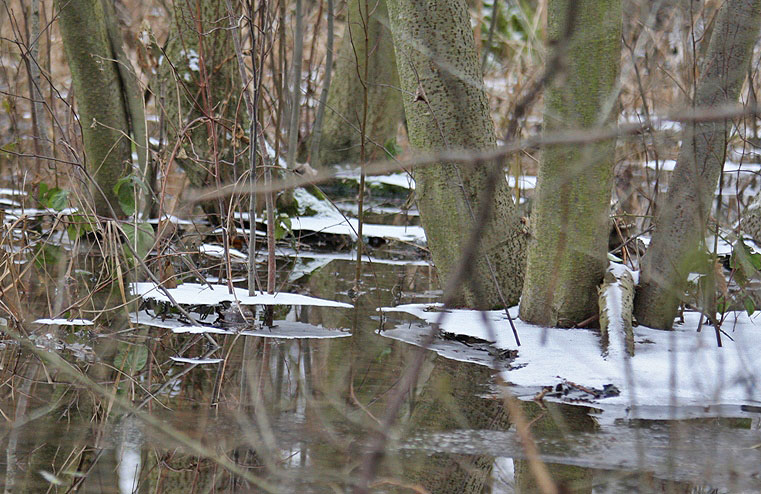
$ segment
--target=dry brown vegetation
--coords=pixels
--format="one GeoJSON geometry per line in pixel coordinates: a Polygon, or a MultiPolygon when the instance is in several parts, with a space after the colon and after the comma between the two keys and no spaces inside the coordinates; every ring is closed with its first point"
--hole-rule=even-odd
{"type": "MultiPolygon", "coordinates": [[[[0,197],[0,285],[1,330],[8,336],[0,350],[1,413],[7,422],[26,417],[27,397],[38,412],[49,401],[58,419],[85,425],[53,454],[68,458],[55,464],[57,476],[75,470],[87,477],[102,455],[112,410],[132,411],[158,431],[167,417],[166,434],[152,436],[152,472],[142,479],[157,491],[198,487],[207,478],[209,490],[259,485],[261,491],[278,490],[257,475],[264,470],[293,487],[311,482],[300,478],[288,451],[260,457],[255,449],[271,447],[266,413],[297,410],[303,397],[315,389],[323,408],[308,410],[307,422],[319,424],[315,449],[324,441],[347,470],[329,464],[325,489],[356,482],[358,447],[342,435],[342,426],[375,433],[400,375],[414,358],[436,378],[421,396],[473,428],[508,427],[505,405],[482,393],[490,379],[488,371],[449,363],[431,371],[416,351],[396,349],[392,357],[366,335],[378,328],[365,313],[363,341],[340,345],[301,343],[283,347],[269,342],[243,343],[233,336],[220,340],[224,365],[182,380],[169,357],[187,349],[195,357],[208,356],[211,343],[201,338],[154,337],[127,320],[137,301],[123,288],[128,281],[152,274],[169,286],[178,278],[229,280],[246,273],[244,264],[235,264],[229,249],[247,250],[246,221],[229,219],[229,238],[211,232],[216,225],[158,223],[147,264],[138,261],[127,246],[122,222],[87,216],[90,186],[84,167],[81,127],[91,123],[77,121],[76,105],[55,12],[66,1],[40,0],[39,36],[34,37],[29,0],[5,0],[0,11],[0,187],[16,190],[0,197]],[[69,342],[65,330],[49,337],[37,328],[34,343],[25,339],[30,321],[42,316],[92,319],[109,342],[95,348],[105,363],[97,363],[93,348],[69,342]],[[139,372],[123,368],[131,347],[149,348],[139,372]],[[30,59],[36,39],[42,100],[35,99],[30,59]],[[199,245],[207,240],[225,245],[222,259],[199,255],[199,245]],[[57,200],[80,211],[28,214],[24,211],[47,208],[57,200]],[[469,401],[475,401],[491,415],[471,421],[469,401]],[[343,369],[335,364],[352,358],[371,364],[343,369]],[[199,422],[190,438],[179,433],[189,425],[184,414],[199,422]],[[183,413],[144,414],[174,406],[183,413]],[[372,381],[382,371],[392,385],[372,381]],[[69,195],[42,194],[57,187],[69,195]],[[26,341],[24,353],[17,352],[17,341],[26,341]],[[244,415],[249,406],[262,415],[244,415]],[[33,101],[41,104],[43,113],[35,112],[33,101]],[[122,354],[120,367],[112,357],[122,354]],[[449,383],[456,382],[451,400],[449,383]]],[[[626,3],[620,85],[617,101],[621,123],[632,124],[617,142],[611,251],[631,264],[645,249],[635,238],[650,231],[655,202],[668,185],[669,174],[662,166],[678,156],[680,125],[672,116],[690,107],[700,60],[720,1],[639,0],[626,3]]],[[[193,220],[207,216],[177,161],[181,155],[209,169],[209,157],[188,155],[175,131],[184,122],[167,122],[162,102],[198,88],[195,80],[175,84],[157,95],[156,73],[170,32],[171,0],[116,0],[126,50],[144,91],[151,158],[156,168],[152,190],[156,204],[152,212],[193,220]]],[[[484,64],[484,79],[497,135],[505,135],[520,97],[542,75],[546,61],[545,32],[547,0],[505,1],[484,64]]],[[[263,2],[268,18],[256,21],[258,49],[264,55],[258,122],[276,160],[287,155],[288,74],[293,64],[293,1],[263,2]]],[[[309,144],[326,66],[326,1],[305,1],[301,97],[298,119],[299,160],[308,162],[309,144]]],[[[380,295],[370,303],[352,291],[353,269],[316,275],[304,288],[329,297],[355,298],[367,307],[398,302],[406,291],[427,302],[438,289],[433,268],[410,265],[401,273],[369,269],[380,295]]],[[[509,173],[515,180],[514,195],[528,217],[534,188],[520,186],[519,177],[535,177],[541,151],[535,140],[542,134],[542,97],[538,97],[520,121],[515,145],[521,149],[509,156],[509,173]]],[[[760,184],[757,172],[724,174],[721,185],[734,192],[722,197],[710,227],[733,233],[760,184]]],[[[758,163],[759,124],[755,116],[734,116],[728,158],[735,163],[758,163]]],[[[241,89],[224,102],[236,109],[234,123],[227,128],[242,182],[248,166],[247,106],[241,89]]],[[[396,157],[371,163],[368,168],[403,169],[418,156],[409,148],[404,125],[399,125],[396,157]]],[[[478,46],[483,50],[489,37],[491,1],[471,0],[470,7],[478,46]]],[[[251,77],[251,34],[244,4],[233,1],[247,74],[251,77]]],[[[756,49],[742,93],[742,103],[754,107],[761,80],[756,49]]],[[[411,474],[414,482],[382,477],[374,486],[423,493],[431,479],[411,474]]],[[[316,310],[299,316],[309,323],[348,327],[350,318],[316,310]]],[[[347,248],[350,241],[289,239],[288,246],[347,248]]],[[[280,262],[276,287],[288,286],[299,266],[280,262]]],[[[730,272],[717,263],[718,288],[727,298],[733,281],[730,272]]],[[[247,194],[224,195],[231,211],[248,212],[247,194]]],[[[394,245],[391,254],[428,259],[423,248],[394,245]]],[[[346,2],[336,3],[336,46],[345,28],[346,2]]],[[[553,412],[531,403],[532,424],[543,424],[553,412]]],[[[477,471],[458,456],[449,471],[477,471]]],[[[289,217],[287,192],[281,192],[281,212],[289,217]]],[[[306,176],[280,170],[284,182],[306,176]]],[[[215,29],[230,29],[227,18],[214,20],[215,29]]],[[[428,418],[416,416],[404,425],[417,426],[428,418]]],[[[74,477],[66,485],[74,490],[85,480],[74,477]]],[[[334,171],[327,170],[318,177],[329,183],[334,171]]],[[[266,201],[260,191],[257,208],[263,209],[266,201]]],[[[293,441],[293,458],[301,453],[293,441]]]]}

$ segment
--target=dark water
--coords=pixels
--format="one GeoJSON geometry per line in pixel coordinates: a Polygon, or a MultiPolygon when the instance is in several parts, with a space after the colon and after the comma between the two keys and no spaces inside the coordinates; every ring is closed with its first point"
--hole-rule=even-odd
{"type": "MultiPolygon", "coordinates": [[[[377,306],[435,300],[437,285],[430,267],[375,264],[365,266],[364,289],[355,309],[302,308],[287,317],[306,323],[350,330],[351,338],[284,340],[229,335],[216,337],[219,348],[200,335],[175,335],[166,329],[131,328],[118,315],[90,330],[56,329],[26,324],[39,347],[53,348],[91,381],[78,380],[59,362],[43,361],[8,338],[0,354],[0,432],[5,453],[0,458],[5,492],[350,492],[362,476],[362,466],[403,375],[417,358],[422,358],[418,380],[404,397],[395,425],[383,430],[388,440],[370,490],[374,492],[490,493],[541,492],[504,399],[504,394],[490,367],[451,360],[383,336],[378,330],[413,323],[412,318],[380,319],[377,306]],[[192,366],[171,361],[174,356],[221,358],[221,363],[192,366]]],[[[588,407],[527,401],[520,403],[547,472],[561,492],[758,492],[761,488],[761,433],[756,415],[681,421],[620,420],[588,407]]],[[[296,283],[294,289],[347,302],[354,275],[354,263],[334,260],[296,283]]],[[[476,344],[454,343],[475,355],[489,355],[476,344]]],[[[45,315],[49,301],[31,300],[29,305],[45,315]]],[[[533,390],[511,390],[529,396],[533,390]]]]}

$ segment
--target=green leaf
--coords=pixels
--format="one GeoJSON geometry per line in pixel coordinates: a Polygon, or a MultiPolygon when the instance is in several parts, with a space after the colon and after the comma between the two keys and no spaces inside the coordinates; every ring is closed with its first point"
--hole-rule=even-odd
{"type": "Polygon", "coordinates": [[[125,257],[129,260],[133,260],[132,250],[134,250],[140,259],[145,259],[150,252],[153,246],[155,238],[153,228],[150,224],[143,222],[138,222],[136,226],[134,223],[126,223],[122,225],[123,230],[132,249],[124,247],[125,257]]]}
{"type": "Polygon", "coordinates": [[[743,301],[744,306],[748,316],[752,316],[755,311],[755,304],[751,297],[746,296],[743,301]]]}
{"type": "Polygon", "coordinates": [[[136,174],[130,174],[118,180],[113,189],[121,208],[126,215],[130,216],[134,214],[136,209],[136,199],[137,191],[140,190],[144,192],[148,192],[148,188],[142,180],[136,174]]]}
{"type": "Polygon", "coordinates": [[[755,269],[761,271],[761,253],[753,253],[749,255],[749,260],[755,269]]]}
{"type": "Polygon", "coordinates": [[[117,368],[130,375],[140,371],[145,367],[148,357],[148,351],[146,346],[138,344],[134,345],[123,342],[119,343],[117,353],[114,359],[114,366],[117,368]]]}
{"type": "Polygon", "coordinates": [[[734,245],[730,261],[730,267],[735,271],[734,275],[737,283],[743,286],[755,275],[761,270],[761,254],[755,253],[745,244],[742,239],[738,239],[734,245]]]}
{"type": "Polygon", "coordinates": [[[43,204],[47,199],[47,198],[49,187],[46,183],[45,183],[40,182],[38,186],[38,198],[43,204]]]}
{"type": "Polygon", "coordinates": [[[71,216],[71,221],[67,227],[67,232],[69,239],[73,241],[86,233],[95,231],[95,223],[93,218],[85,215],[76,214],[71,216]]]}
{"type": "Polygon", "coordinates": [[[280,215],[276,218],[275,225],[275,240],[282,240],[285,236],[291,232],[292,227],[291,218],[286,215],[280,215]]]}
{"type": "Polygon", "coordinates": [[[136,208],[135,193],[133,186],[133,175],[129,175],[119,179],[113,189],[122,210],[126,215],[130,216],[134,213],[136,208]]]}
{"type": "Polygon", "coordinates": [[[68,199],[69,191],[61,189],[57,187],[49,191],[46,206],[57,211],[60,211],[67,207],[68,199]]]}
{"type": "Polygon", "coordinates": [[[38,198],[41,206],[59,211],[63,210],[67,206],[68,202],[69,191],[57,187],[51,188],[47,183],[40,183],[38,186],[38,198]]]}
{"type": "Polygon", "coordinates": [[[394,158],[399,155],[402,151],[402,149],[397,142],[395,137],[390,137],[384,144],[384,148],[386,152],[390,158],[394,158]]]}

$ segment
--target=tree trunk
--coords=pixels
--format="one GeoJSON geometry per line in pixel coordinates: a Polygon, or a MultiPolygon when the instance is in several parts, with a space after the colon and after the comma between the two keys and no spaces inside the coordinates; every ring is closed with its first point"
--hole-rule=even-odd
{"type": "Polygon", "coordinates": [[[757,245],[761,245],[761,195],[757,195],[751,204],[749,205],[741,219],[741,230],[750,236],[757,245]]]}
{"type": "MultiPolygon", "coordinates": [[[[464,0],[421,2],[413,0],[388,0],[389,14],[402,88],[408,96],[404,98],[410,141],[415,148],[425,151],[452,149],[480,151],[493,148],[496,144],[493,123],[490,116],[467,7],[464,0]]],[[[417,203],[434,262],[444,285],[456,268],[467,239],[467,231],[474,223],[474,214],[479,208],[479,195],[486,186],[488,164],[465,166],[452,163],[442,163],[415,170],[417,203]]],[[[457,303],[479,308],[491,308],[501,304],[500,297],[492,282],[490,261],[507,303],[514,304],[519,298],[525,263],[523,255],[527,237],[515,207],[506,181],[500,181],[497,187],[488,224],[478,254],[469,260],[474,264],[472,273],[481,289],[463,286],[457,303]]]]}
{"type": "MultiPolygon", "coordinates": [[[[642,261],[640,280],[635,300],[635,316],[641,324],[660,329],[671,329],[684,289],[688,274],[697,259],[717,183],[725,158],[729,124],[727,120],[706,122],[693,122],[685,125],[680,153],[670,181],[666,203],[660,210],[650,246],[642,261]]],[[[757,39],[761,20],[761,0],[727,0],[721,8],[699,79],[694,106],[700,108],[717,107],[737,101],[747,70],[747,65],[757,39]]]]}
{"type": "Polygon", "coordinates": [[[236,123],[246,129],[245,122],[235,117],[241,85],[232,36],[234,32],[229,29],[225,2],[213,0],[194,0],[189,2],[174,2],[174,20],[172,21],[166,51],[167,60],[159,66],[158,83],[166,87],[166,99],[164,105],[171,151],[174,138],[182,141],[182,149],[176,157],[192,186],[199,187],[232,182],[235,178],[233,136],[237,134],[236,123]]]}
{"type": "MultiPolygon", "coordinates": [[[[535,204],[531,217],[532,237],[528,251],[527,270],[519,315],[524,321],[542,325],[567,327],[588,319],[598,312],[597,286],[601,283],[608,264],[607,255],[610,204],[615,150],[615,139],[587,145],[556,146],[545,149],[540,163],[535,204]]],[[[615,124],[616,81],[619,71],[622,19],[621,0],[585,0],[576,2],[575,20],[569,40],[559,40],[566,24],[567,0],[552,0],[549,5],[549,34],[556,42],[555,50],[567,50],[565,72],[546,89],[545,97],[544,132],[550,134],[580,128],[586,129],[615,124]]]]}
{"type": "Polygon", "coordinates": [[[129,112],[125,105],[124,88],[117,65],[113,61],[118,58],[112,48],[108,33],[104,6],[101,0],[82,0],[75,2],[60,2],[59,24],[65,51],[72,77],[72,84],[77,100],[82,131],[87,168],[94,178],[96,187],[93,193],[95,211],[98,215],[124,217],[113,188],[118,180],[129,172],[131,159],[130,126],[128,120],[129,112]]]}
{"type": "Polygon", "coordinates": [[[368,84],[367,159],[384,158],[383,147],[396,136],[398,127],[403,115],[403,108],[391,34],[388,28],[388,14],[385,0],[350,0],[347,18],[347,24],[329,91],[324,123],[321,132],[319,157],[312,157],[312,166],[327,165],[343,162],[355,162],[359,160],[361,141],[360,136],[363,102],[363,84],[365,57],[364,28],[360,15],[360,1],[364,16],[364,2],[367,1],[370,18],[368,25],[368,44],[370,51],[368,55],[368,84]]]}

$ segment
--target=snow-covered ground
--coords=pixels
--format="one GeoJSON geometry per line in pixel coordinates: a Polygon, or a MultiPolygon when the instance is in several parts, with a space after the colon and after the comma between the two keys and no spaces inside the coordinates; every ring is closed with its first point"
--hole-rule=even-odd
{"type": "MultiPolygon", "coordinates": [[[[621,391],[619,396],[590,400],[595,407],[618,410],[623,416],[643,416],[651,408],[661,414],[667,409],[701,410],[708,415],[717,414],[728,407],[761,406],[761,316],[737,312],[729,314],[722,326],[722,347],[717,347],[715,328],[703,325],[698,332],[699,313],[685,313],[685,322],[676,325],[674,331],[662,331],[639,326],[634,328],[635,340],[635,357],[629,358],[616,351],[603,356],[598,332],[594,330],[547,328],[526,324],[518,319],[516,306],[510,310],[522,344],[516,345],[504,311],[487,311],[486,315],[491,324],[493,332],[485,325],[480,312],[468,310],[448,310],[441,326],[443,333],[475,337],[493,342],[493,346],[501,350],[512,349],[518,353],[509,370],[501,370],[501,376],[506,382],[523,387],[552,386],[569,381],[584,387],[599,388],[612,383],[621,391]]],[[[440,312],[425,305],[411,304],[381,309],[385,312],[406,312],[430,324],[438,318],[440,312]]],[[[484,364],[463,354],[463,360],[484,364]]]]}

